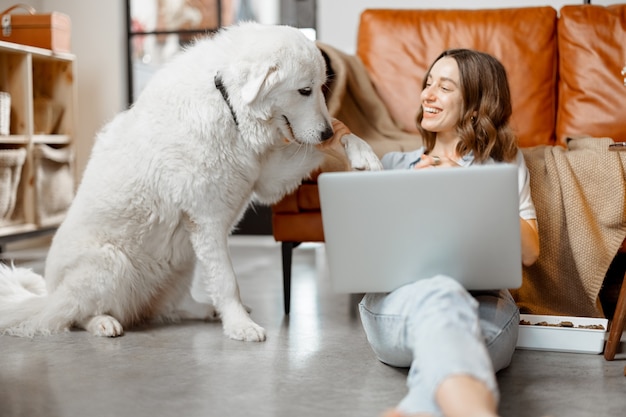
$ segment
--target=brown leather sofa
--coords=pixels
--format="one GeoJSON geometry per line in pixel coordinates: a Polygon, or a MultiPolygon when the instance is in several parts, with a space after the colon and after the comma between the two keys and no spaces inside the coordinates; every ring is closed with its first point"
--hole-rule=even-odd
{"type": "MultiPolygon", "coordinates": [[[[581,5],[565,6],[558,11],[550,7],[541,7],[471,10],[366,10],[360,17],[356,57],[364,66],[375,92],[399,130],[416,135],[415,116],[418,109],[422,78],[431,62],[444,48],[459,47],[478,49],[492,54],[501,60],[507,70],[511,87],[513,110],[512,123],[522,147],[565,144],[565,138],[574,135],[587,135],[595,137],[609,137],[617,141],[626,141],[626,4],[609,6],[581,5]]],[[[324,240],[317,186],[314,175],[297,190],[272,207],[272,226],[275,240],[282,243],[285,312],[289,313],[291,271],[291,251],[301,242],[320,242],[324,240]]],[[[405,150],[419,146],[419,137],[415,136],[413,141],[394,142],[368,136],[369,131],[361,131],[366,120],[351,119],[343,106],[329,107],[332,115],[344,121],[353,132],[368,141],[379,156],[392,149],[405,150]]],[[[626,301],[623,294],[619,308],[625,315],[626,301]]],[[[330,91],[335,87],[331,76],[330,91]]]]}

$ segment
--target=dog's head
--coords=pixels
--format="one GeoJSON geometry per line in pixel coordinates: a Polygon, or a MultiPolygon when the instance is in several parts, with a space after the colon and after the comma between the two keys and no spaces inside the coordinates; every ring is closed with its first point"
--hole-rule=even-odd
{"type": "Polygon", "coordinates": [[[318,144],[332,137],[333,133],[331,122],[324,98],[322,87],[326,81],[326,64],[319,49],[297,29],[286,26],[267,26],[247,23],[241,26],[248,34],[246,44],[250,51],[239,65],[239,72],[242,76],[239,85],[239,98],[243,107],[253,115],[270,123],[288,140],[304,144],[318,144]]]}

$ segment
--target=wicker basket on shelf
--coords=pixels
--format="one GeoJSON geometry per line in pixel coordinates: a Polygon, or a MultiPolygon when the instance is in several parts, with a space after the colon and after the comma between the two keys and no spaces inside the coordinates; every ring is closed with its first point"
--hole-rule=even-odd
{"type": "Polygon", "coordinates": [[[26,157],[27,152],[25,148],[19,148],[15,149],[0,149],[0,226],[7,225],[13,223],[13,216],[16,205],[17,196],[22,170],[26,157]]]}
{"type": "Polygon", "coordinates": [[[0,91],[0,135],[10,135],[10,115],[11,97],[9,93],[0,91]]]}

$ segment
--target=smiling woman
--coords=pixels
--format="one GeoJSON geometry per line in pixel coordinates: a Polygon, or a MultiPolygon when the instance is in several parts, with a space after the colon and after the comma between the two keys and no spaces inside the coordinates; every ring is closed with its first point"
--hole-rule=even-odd
{"type": "Polygon", "coordinates": [[[421,126],[425,129],[432,132],[440,132],[437,137],[439,141],[456,141],[457,136],[456,129],[458,121],[462,117],[463,103],[463,98],[457,82],[454,80],[459,80],[459,67],[453,58],[448,57],[441,59],[434,64],[431,69],[426,80],[421,96],[423,107],[423,112],[421,126]]]}
{"type": "Polygon", "coordinates": [[[442,53],[438,59],[432,64],[422,85],[421,106],[417,116],[417,126],[424,140],[425,154],[443,156],[450,160],[467,155],[471,153],[476,162],[484,162],[490,157],[499,162],[512,162],[517,154],[517,140],[509,125],[512,112],[511,96],[506,73],[500,62],[490,55],[466,49],[451,49],[442,53]],[[493,77],[487,80],[483,74],[487,65],[493,77]]]}
{"type": "MultiPolygon", "coordinates": [[[[395,410],[390,411],[385,417],[424,415],[466,416],[471,415],[496,416],[499,393],[495,372],[508,366],[514,351],[517,338],[519,311],[509,291],[496,288],[491,291],[471,291],[442,271],[400,287],[388,293],[367,293],[359,304],[361,320],[369,343],[379,360],[392,366],[409,368],[407,384],[410,390],[395,410]]],[[[512,111],[509,86],[504,66],[494,56],[471,49],[448,49],[441,53],[428,68],[423,81],[417,123],[424,145],[415,151],[386,153],[380,158],[385,169],[462,169],[473,165],[508,164],[516,166],[517,185],[514,192],[519,195],[519,222],[521,241],[521,264],[529,266],[537,260],[539,249],[535,208],[531,196],[528,169],[509,124],[512,111]]],[[[420,239],[430,241],[432,234],[420,234],[420,239]]],[[[413,189],[400,192],[421,192],[413,189]]],[[[471,220],[472,212],[466,212],[471,220]]]]}

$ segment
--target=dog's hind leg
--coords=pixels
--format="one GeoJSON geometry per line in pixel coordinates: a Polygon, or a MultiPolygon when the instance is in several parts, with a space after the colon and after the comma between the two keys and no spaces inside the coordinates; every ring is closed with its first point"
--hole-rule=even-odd
{"type": "Polygon", "coordinates": [[[109,315],[98,315],[89,317],[82,321],[76,324],[77,326],[85,329],[95,336],[112,337],[117,337],[123,335],[123,327],[115,318],[109,315]]]}

